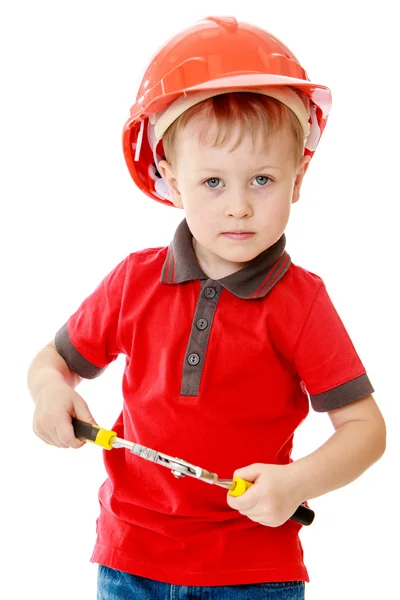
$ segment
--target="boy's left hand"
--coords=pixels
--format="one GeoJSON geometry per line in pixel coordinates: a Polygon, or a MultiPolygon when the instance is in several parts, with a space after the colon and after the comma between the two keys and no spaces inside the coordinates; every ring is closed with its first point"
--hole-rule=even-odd
{"type": "Polygon", "coordinates": [[[227,499],[228,505],[255,522],[271,527],[278,527],[290,519],[300,504],[304,501],[299,490],[298,482],[294,479],[293,472],[290,468],[290,464],[286,465],[262,464],[256,463],[235,471],[234,477],[238,477],[254,483],[241,497],[234,497],[228,494],[227,499]]]}

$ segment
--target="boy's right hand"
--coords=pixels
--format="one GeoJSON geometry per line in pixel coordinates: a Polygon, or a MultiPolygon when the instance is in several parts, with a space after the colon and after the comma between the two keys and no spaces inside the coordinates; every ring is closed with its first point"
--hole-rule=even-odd
{"type": "Polygon", "coordinates": [[[50,445],[62,448],[80,448],[86,443],[75,438],[73,427],[71,421],[73,417],[97,425],[90,412],[87,404],[83,398],[72,388],[66,382],[58,382],[44,387],[35,399],[35,410],[33,418],[33,429],[35,434],[45,442],[50,445]]]}

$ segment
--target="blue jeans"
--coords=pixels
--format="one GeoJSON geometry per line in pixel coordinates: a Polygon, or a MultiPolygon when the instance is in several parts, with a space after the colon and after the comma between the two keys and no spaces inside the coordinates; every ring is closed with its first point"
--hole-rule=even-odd
{"type": "Polygon", "coordinates": [[[98,583],[97,600],[304,600],[305,583],[299,581],[222,586],[198,587],[173,585],[148,579],[112,569],[99,564],[98,573],[98,583]]]}

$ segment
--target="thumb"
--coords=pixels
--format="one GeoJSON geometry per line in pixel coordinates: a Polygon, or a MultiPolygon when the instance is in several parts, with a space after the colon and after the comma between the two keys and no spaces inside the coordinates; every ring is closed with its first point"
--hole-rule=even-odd
{"type": "Polygon", "coordinates": [[[250,482],[254,483],[261,474],[262,470],[261,469],[262,465],[258,463],[255,463],[239,469],[235,470],[234,477],[238,477],[250,482]]]}
{"type": "Polygon", "coordinates": [[[94,425],[98,426],[94,418],[91,413],[87,404],[83,398],[78,395],[74,401],[74,405],[75,415],[77,419],[94,425]]]}

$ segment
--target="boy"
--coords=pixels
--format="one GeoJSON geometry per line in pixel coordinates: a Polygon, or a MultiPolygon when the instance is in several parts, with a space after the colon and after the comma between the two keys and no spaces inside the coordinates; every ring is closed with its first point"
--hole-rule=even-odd
{"type": "Polygon", "coordinates": [[[73,434],[71,417],[94,423],[85,401],[73,390],[82,378],[95,378],[120,354],[127,356],[123,382],[124,407],[113,429],[122,437],[217,472],[221,478],[241,477],[255,484],[239,498],[226,497],[216,486],[204,486],[189,478],[177,482],[168,471],[121,450],[104,453],[108,476],[99,493],[101,509],[92,561],[99,563],[98,598],[193,598],[254,599],[271,596],[278,600],[304,599],[304,584],[309,580],[298,535],[300,525],[289,518],[301,503],[352,482],[385,452],[385,424],[372,395],[373,387],[320,278],[293,264],[285,249],[285,230],[292,204],[299,198],[302,181],[325,125],[330,107],[330,90],[310,82],[293,54],[269,33],[231,18],[209,18],[176,36],[159,53],[148,68],[124,131],[124,154],[134,181],[150,198],[186,210],[170,248],[147,249],[127,256],[99,285],[31,363],[28,382],[35,403],[34,430],[45,442],[62,447],[82,447],[73,434]],[[328,413],[336,431],[323,447],[295,462],[290,457],[294,432],[309,412],[309,401],[315,410],[328,413]],[[139,478],[144,483],[138,488],[132,483],[139,478]]]}

